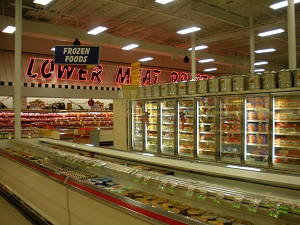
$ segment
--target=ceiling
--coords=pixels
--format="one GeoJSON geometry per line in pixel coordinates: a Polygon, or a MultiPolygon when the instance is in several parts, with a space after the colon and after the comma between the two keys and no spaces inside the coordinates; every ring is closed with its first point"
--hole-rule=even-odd
{"type": "MultiPolygon", "coordinates": [[[[288,59],[287,7],[275,11],[268,6],[280,0],[181,0],[177,0],[165,5],[159,4],[152,0],[54,0],[46,6],[33,4],[33,0],[23,0],[23,19],[27,21],[41,22],[56,26],[73,27],[73,33],[69,34],[71,39],[77,36],[83,43],[89,40],[80,34],[100,25],[108,27],[105,33],[123,40],[132,40],[142,43],[156,44],[152,46],[170,47],[168,49],[177,49],[173,55],[183,56],[190,53],[186,50],[191,46],[191,35],[180,35],[175,32],[194,24],[202,28],[196,34],[196,45],[207,44],[208,48],[197,52],[197,59],[204,58],[210,56],[215,58],[218,63],[222,63],[222,59],[232,59],[231,63],[242,61],[250,68],[250,41],[249,16],[252,8],[254,22],[255,44],[255,49],[267,48],[271,47],[275,48],[277,52],[255,55],[255,61],[267,60],[269,64],[263,67],[267,70],[289,68],[288,59]],[[266,37],[259,37],[257,33],[283,27],[284,33],[266,37]]],[[[296,49],[298,66],[300,62],[300,3],[295,5],[296,35],[297,45],[296,49]]],[[[0,12],[3,16],[14,17],[14,0],[1,0],[0,12]]],[[[144,45],[140,44],[139,50],[143,49],[144,45]]],[[[111,46],[120,44],[110,42],[111,46]]],[[[161,48],[161,54],[164,54],[164,48],[161,48]]],[[[145,51],[152,50],[145,47],[145,51]]]]}

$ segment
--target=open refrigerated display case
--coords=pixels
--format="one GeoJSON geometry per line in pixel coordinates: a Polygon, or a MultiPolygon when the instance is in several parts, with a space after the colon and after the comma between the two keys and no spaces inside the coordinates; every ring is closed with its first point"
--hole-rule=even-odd
{"type": "Polygon", "coordinates": [[[161,113],[160,111],[161,119],[161,135],[160,133],[161,139],[161,145],[160,143],[161,148],[161,152],[162,154],[173,155],[175,154],[175,147],[178,147],[175,145],[176,141],[176,117],[177,119],[176,112],[176,100],[172,99],[169,99],[165,100],[161,100],[160,103],[160,107],[161,113]]]}
{"type": "Polygon", "coordinates": [[[143,151],[144,147],[144,136],[145,138],[144,129],[144,125],[145,121],[143,101],[132,101],[131,104],[131,120],[130,127],[132,128],[131,131],[131,136],[130,149],[135,150],[143,151]]]}
{"type": "Polygon", "coordinates": [[[146,133],[145,138],[146,147],[145,150],[149,152],[156,152],[158,151],[158,147],[159,141],[158,142],[159,134],[159,124],[158,105],[158,101],[146,101],[145,104],[145,114],[146,112],[145,121],[146,124],[145,129],[146,133]]]}
{"type": "Polygon", "coordinates": [[[198,146],[197,157],[200,159],[216,160],[216,139],[217,141],[216,134],[216,99],[215,95],[210,97],[206,97],[196,98],[198,111],[198,133],[198,140],[198,146]]]}
{"type": "Polygon", "coordinates": [[[295,93],[273,94],[273,126],[274,130],[273,135],[274,144],[272,150],[272,159],[273,167],[275,168],[290,169],[300,171],[300,96],[299,98],[300,91],[295,93]]]}
{"type": "Polygon", "coordinates": [[[194,120],[195,116],[194,107],[194,99],[178,99],[178,107],[179,111],[178,128],[179,132],[178,139],[178,154],[179,156],[190,157],[194,157],[194,153],[195,153],[194,149],[195,134],[194,136],[195,130],[194,132],[195,125],[194,120]]]}
{"type": "Polygon", "coordinates": [[[246,171],[242,169],[229,168],[220,164],[211,166],[200,163],[146,155],[138,152],[131,152],[117,151],[113,149],[99,148],[48,139],[32,139],[1,142],[0,157],[2,178],[0,182],[1,191],[9,190],[14,197],[24,202],[51,223],[56,224],[99,224],[99,221],[111,224],[136,224],[140,225],[153,224],[199,225],[218,224],[224,224],[279,225],[285,224],[297,225],[300,219],[300,201],[294,197],[299,196],[300,186],[299,175],[269,173],[265,171],[246,171]],[[27,176],[18,176],[25,172],[27,176]]]}
{"type": "Polygon", "coordinates": [[[242,124],[242,97],[239,95],[234,96],[228,95],[230,96],[218,96],[219,108],[219,137],[220,141],[219,146],[219,161],[226,161],[241,164],[242,144],[242,137],[241,130],[243,129],[242,124]]]}
{"type": "Polygon", "coordinates": [[[245,144],[245,151],[244,158],[245,164],[254,164],[258,166],[262,166],[269,167],[270,151],[269,152],[270,146],[269,130],[270,120],[270,98],[269,94],[259,94],[255,95],[249,95],[245,96],[245,138],[244,136],[245,144]]]}

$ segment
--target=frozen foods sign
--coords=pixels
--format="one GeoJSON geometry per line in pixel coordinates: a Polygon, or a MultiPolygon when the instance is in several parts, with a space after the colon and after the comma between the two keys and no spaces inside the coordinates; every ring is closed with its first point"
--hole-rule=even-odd
{"type": "Polygon", "coordinates": [[[99,63],[99,47],[93,46],[78,46],[74,45],[76,46],[55,46],[54,62],[55,64],[70,65],[88,65],[86,64],[94,65],[98,65],[99,63]]]}

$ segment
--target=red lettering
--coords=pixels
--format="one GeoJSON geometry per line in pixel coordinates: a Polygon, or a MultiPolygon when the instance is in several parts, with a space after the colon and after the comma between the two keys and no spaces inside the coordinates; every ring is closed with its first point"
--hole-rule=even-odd
{"type": "Polygon", "coordinates": [[[142,85],[151,85],[151,70],[149,69],[147,69],[145,74],[142,79],[142,85]]]}
{"type": "Polygon", "coordinates": [[[93,67],[91,74],[91,76],[90,81],[93,82],[94,82],[96,78],[96,80],[98,83],[102,83],[102,81],[100,77],[101,73],[102,75],[103,69],[102,65],[97,65],[99,66],[93,67]]]}
{"type": "Polygon", "coordinates": [[[81,81],[86,81],[87,79],[87,77],[82,76],[88,73],[88,70],[83,69],[79,69],[78,72],[78,80],[81,81]]]}
{"type": "Polygon", "coordinates": [[[28,64],[26,75],[30,78],[37,78],[38,76],[38,74],[37,73],[33,73],[33,70],[36,60],[35,58],[30,58],[30,60],[28,64]]]}
{"type": "Polygon", "coordinates": [[[161,70],[154,69],[153,71],[154,75],[154,80],[153,84],[158,84],[158,77],[161,73],[161,70]]]}
{"type": "Polygon", "coordinates": [[[49,79],[53,76],[54,70],[54,64],[53,60],[49,59],[46,60],[42,63],[40,71],[43,78],[48,79],[49,79]],[[46,70],[47,66],[49,67],[48,72],[47,74],[46,70]]]}
{"type": "Polygon", "coordinates": [[[187,81],[188,79],[188,74],[183,72],[180,74],[180,81],[187,81]]]}
{"type": "Polygon", "coordinates": [[[173,82],[177,82],[179,77],[179,75],[176,71],[172,71],[174,72],[171,72],[170,80],[171,84],[173,82]]]}
{"type": "Polygon", "coordinates": [[[115,77],[115,84],[130,84],[130,68],[126,68],[124,75],[123,72],[123,67],[120,66],[117,71],[117,73],[115,77]]]}
{"type": "Polygon", "coordinates": [[[58,67],[57,78],[63,80],[62,76],[63,77],[66,73],[66,78],[67,80],[71,79],[72,76],[75,68],[71,67],[70,67],[59,65],[58,67]]]}

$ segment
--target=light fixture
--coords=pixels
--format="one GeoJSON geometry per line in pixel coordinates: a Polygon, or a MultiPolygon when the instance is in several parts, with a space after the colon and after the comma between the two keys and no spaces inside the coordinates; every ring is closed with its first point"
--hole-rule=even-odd
{"type": "Polygon", "coordinates": [[[171,2],[175,0],[155,0],[156,3],[164,4],[163,5],[171,2]]]}
{"type": "Polygon", "coordinates": [[[55,47],[54,47],[50,49],[52,50],[50,51],[55,51],[55,47]]]}
{"type": "Polygon", "coordinates": [[[141,62],[145,62],[148,61],[153,60],[153,58],[151,57],[147,57],[145,58],[144,58],[137,60],[141,62]]]}
{"type": "Polygon", "coordinates": [[[11,34],[15,32],[16,28],[13,26],[8,26],[1,32],[6,33],[7,33],[11,34]]]}
{"type": "Polygon", "coordinates": [[[255,66],[260,65],[264,65],[269,63],[266,61],[260,61],[262,62],[258,62],[254,63],[255,66]]]}
{"type": "Polygon", "coordinates": [[[214,71],[218,69],[216,68],[207,68],[209,69],[204,69],[204,72],[214,71]]]}
{"type": "Polygon", "coordinates": [[[256,50],[255,53],[264,53],[277,51],[273,48],[268,48],[270,49],[264,49],[256,50]]]}
{"type": "MultiPolygon", "coordinates": [[[[274,9],[274,10],[285,7],[288,5],[288,1],[286,0],[270,5],[270,8],[274,9]]],[[[299,3],[300,1],[300,0],[294,0],[294,4],[299,3]]]]}
{"type": "Polygon", "coordinates": [[[52,1],[53,0],[34,0],[34,2],[33,3],[42,5],[46,5],[52,1]]]}
{"type": "Polygon", "coordinates": [[[89,31],[88,32],[87,34],[95,35],[100,33],[108,29],[106,28],[108,27],[99,26],[89,31]]]}
{"type": "Polygon", "coordinates": [[[122,48],[124,50],[130,50],[139,46],[138,44],[131,44],[129,45],[128,45],[122,48]]]}
{"type": "Polygon", "coordinates": [[[200,60],[197,62],[202,63],[212,62],[215,60],[211,58],[209,58],[207,59],[200,60]]]}
{"type": "Polygon", "coordinates": [[[261,169],[247,167],[239,166],[231,165],[226,166],[229,168],[239,169],[253,171],[261,171],[261,169]]]}
{"type": "Polygon", "coordinates": [[[182,30],[177,31],[178,34],[186,34],[194,32],[201,30],[201,28],[197,27],[189,27],[191,28],[187,28],[182,30]]]}
{"type": "MultiPolygon", "coordinates": [[[[204,45],[199,45],[201,46],[197,46],[196,45],[195,50],[200,50],[208,48],[208,46],[204,45]]],[[[191,48],[187,49],[191,51],[193,49],[191,48]]]]}
{"type": "Polygon", "coordinates": [[[264,69],[255,69],[254,72],[264,72],[266,70],[264,69]]]}
{"type": "Polygon", "coordinates": [[[258,35],[262,37],[268,36],[284,32],[284,29],[278,28],[280,29],[276,29],[260,33],[258,35]]]}

